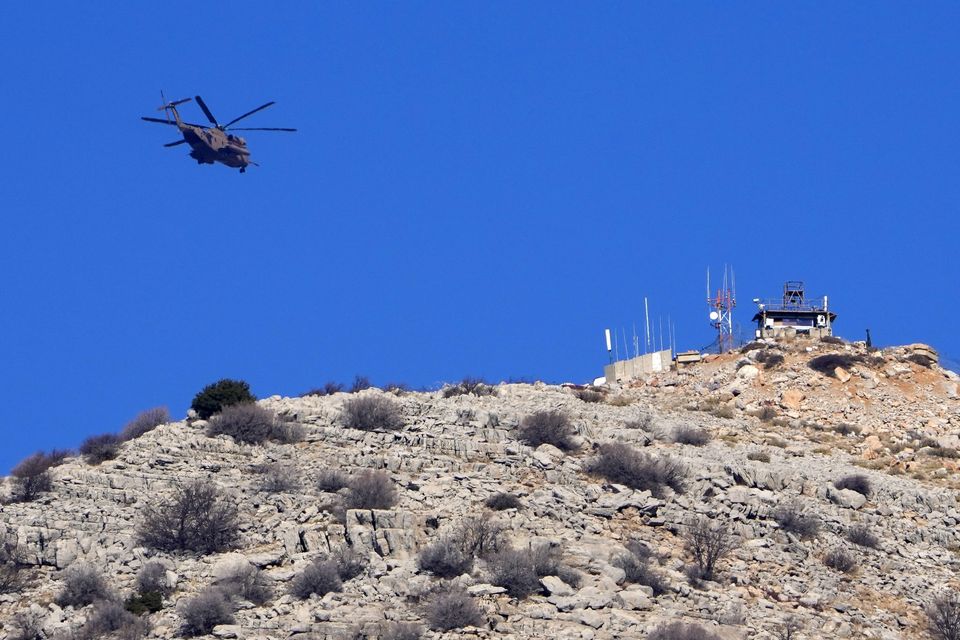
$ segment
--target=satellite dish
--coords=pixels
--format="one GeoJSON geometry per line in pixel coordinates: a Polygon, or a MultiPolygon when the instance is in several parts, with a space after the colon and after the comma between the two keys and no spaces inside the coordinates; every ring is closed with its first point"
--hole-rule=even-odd
{"type": "Polygon", "coordinates": [[[710,319],[716,321],[719,317],[719,313],[715,311],[711,311],[709,315],[710,319]]]}

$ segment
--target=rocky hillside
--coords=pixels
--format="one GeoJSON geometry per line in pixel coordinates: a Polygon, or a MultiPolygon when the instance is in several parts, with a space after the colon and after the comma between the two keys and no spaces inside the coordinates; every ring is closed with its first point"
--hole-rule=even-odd
{"type": "Polygon", "coordinates": [[[242,443],[227,435],[208,436],[208,422],[196,419],[167,423],[121,445],[117,457],[94,466],[75,456],[51,469],[51,488],[32,501],[8,501],[0,507],[0,535],[21,567],[16,586],[0,597],[1,638],[65,637],[89,627],[99,605],[58,604],[71,572],[82,566],[99,572],[121,603],[135,591],[138,572],[151,560],[161,561],[166,589],[159,611],[142,616],[150,625],[120,634],[167,638],[183,636],[185,606],[243,568],[263,586],[261,597],[231,594],[232,623],[212,627],[219,638],[395,638],[441,638],[645,638],[668,622],[694,623],[721,638],[929,638],[925,606],[957,586],[960,508],[957,502],[960,402],[957,376],[938,367],[935,353],[920,345],[869,352],[863,345],[799,341],[762,344],[625,386],[592,390],[541,384],[503,384],[490,395],[371,391],[263,400],[258,405],[304,431],[300,442],[242,443]],[[238,511],[239,535],[231,549],[209,553],[157,551],[137,536],[148,508],[158,509],[192,479],[210,479],[238,511]],[[425,547],[450,544],[476,528],[503,533],[497,547],[519,550],[510,575],[496,549],[480,552],[465,573],[442,579],[421,556],[425,547]],[[397,493],[390,509],[352,509],[331,477],[373,469],[385,471],[397,493]],[[291,592],[296,578],[320,559],[348,550],[358,562],[359,576],[346,576],[339,591],[302,598],[291,592]],[[343,406],[359,397],[385,397],[400,409],[402,428],[365,430],[344,426],[343,406]],[[430,605],[446,592],[469,598],[481,611],[476,625],[447,631],[431,629],[430,605]],[[562,412],[574,427],[567,451],[548,443],[533,447],[523,424],[538,412],[562,412]],[[693,532],[716,533],[730,550],[720,554],[714,571],[697,570],[693,532]],[[554,567],[537,573],[533,588],[518,589],[525,558],[552,553],[554,567]],[[484,502],[499,492],[516,496],[520,506],[491,511],[484,502]],[[671,464],[665,481],[656,464],[671,464]]]}

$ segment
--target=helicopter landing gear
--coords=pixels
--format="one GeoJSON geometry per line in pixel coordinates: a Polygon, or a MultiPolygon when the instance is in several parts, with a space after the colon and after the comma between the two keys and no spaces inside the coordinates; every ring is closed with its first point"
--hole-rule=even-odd
{"type": "Polygon", "coordinates": [[[245,173],[245,167],[240,167],[239,172],[242,173],[240,174],[245,173]]]}

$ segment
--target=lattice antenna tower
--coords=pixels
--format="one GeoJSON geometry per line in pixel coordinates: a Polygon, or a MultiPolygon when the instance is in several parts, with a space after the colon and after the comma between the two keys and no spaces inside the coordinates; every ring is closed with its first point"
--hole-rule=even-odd
{"type": "Polygon", "coordinates": [[[734,349],[734,336],[732,314],[736,304],[735,275],[733,268],[725,265],[723,273],[722,287],[714,292],[710,288],[710,275],[709,266],[707,270],[707,299],[710,323],[717,331],[718,335],[717,341],[719,353],[724,353],[734,349]]]}

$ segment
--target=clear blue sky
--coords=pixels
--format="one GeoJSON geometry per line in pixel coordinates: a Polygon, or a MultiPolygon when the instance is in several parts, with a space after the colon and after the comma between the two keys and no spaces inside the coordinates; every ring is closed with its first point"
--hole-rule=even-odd
{"type": "MultiPolygon", "coordinates": [[[[775,296],[786,279],[804,279],[810,291],[831,295],[840,335],[859,340],[868,326],[879,344],[926,341],[958,359],[958,119],[960,115],[960,6],[955,3],[740,3],[450,2],[284,3],[7,3],[0,6],[0,142],[0,384],[1,471],[37,448],[75,446],[87,435],[116,430],[141,409],[164,404],[179,418],[201,386],[224,376],[247,379],[257,395],[296,394],[331,379],[348,380],[356,373],[421,387],[470,375],[585,381],[599,375],[606,358],[601,331],[642,321],[645,294],[654,314],[673,317],[681,347],[698,347],[711,341],[704,300],[704,269],[733,263],[741,302],[736,319],[750,332],[751,298],[775,296]],[[296,134],[251,132],[247,137],[258,167],[243,175],[222,166],[197,166],[182,147],[163,149],[176,132],[138,119],[158,107],[160,88],[172,99],[201,94],[222,122],[273,98],[278,104],[248,120],[248,126],[299,126],[296,134]]],[[[197,106],[187,104],[183,115],[202,122],[197,106]]]]}

